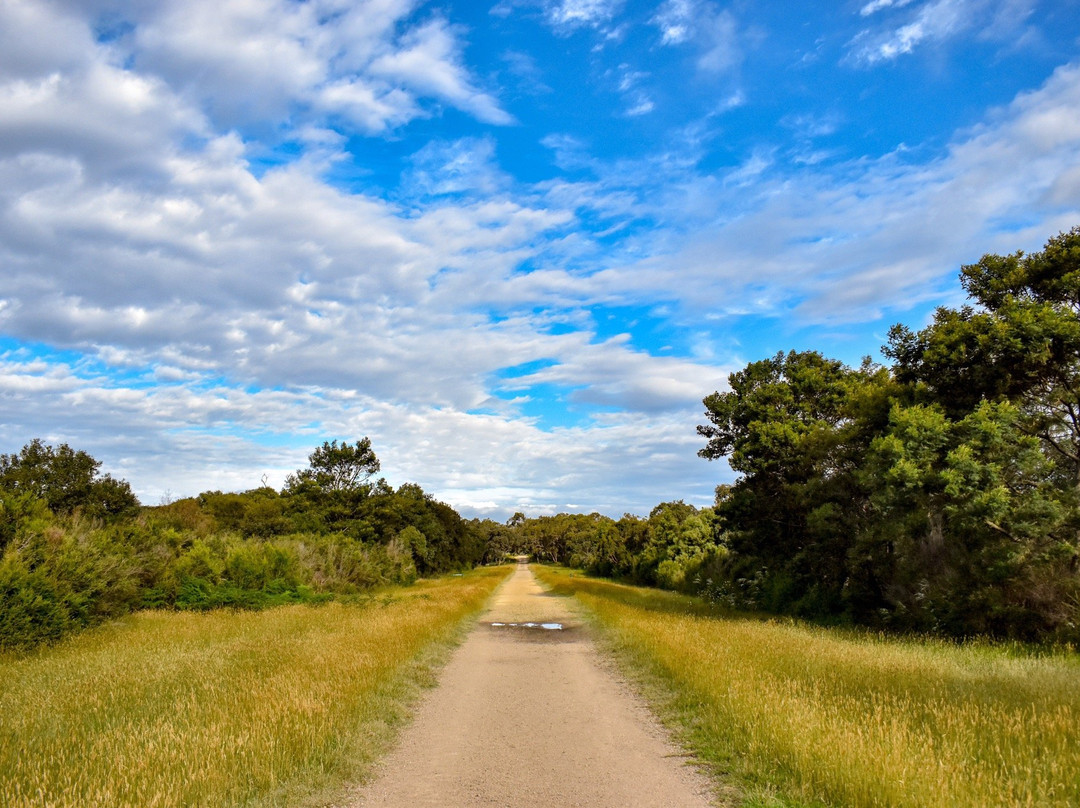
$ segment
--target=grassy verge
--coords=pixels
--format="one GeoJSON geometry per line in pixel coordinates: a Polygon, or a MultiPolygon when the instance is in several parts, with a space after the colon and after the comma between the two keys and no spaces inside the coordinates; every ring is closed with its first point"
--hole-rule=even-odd
{"type": "Polygon", "coordinates": [[[782,622],[718,616],[696,600],[670,593],[619,585],[549,568],[537,568],[538,577],[558,592],[575,596],[593,616],[623,662],[638,675],[685,742],[724,780],[735,783],[742,795],[734,801],[745,806],[815,806],[988,808],[992,806],[1080,806],[1080,658],[1075,654],[1040,654],[1016,647],[978,643],[962,646],[931,640],[902,640],[782,622]]]}
{"type": "Polygon", "coordinates": [[[432,667],[460,634],[463,619],[476,612],[507,573],[504,566],[379,592],[364,603],[282,607],[264,612],[139,613],[22,658],[0,656],[0,806],[25,806],[140,806],[276,806],[325,803],[348,782],[362,778],[374,758],[386,748],[421,685],[432,682],[432,667]]]}

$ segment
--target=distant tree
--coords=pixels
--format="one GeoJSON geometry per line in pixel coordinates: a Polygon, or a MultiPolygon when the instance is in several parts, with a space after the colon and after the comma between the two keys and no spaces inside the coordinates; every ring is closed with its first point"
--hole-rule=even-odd
{"type": "Polygon", "coordinates": [[[128,483],[99,473],[101,463],[84,451],[76,451],[64,443],[54,448],[35,438],[17,454],[0,455],[0,488],[14,494],[26,494],[43,501],[55,513],[69,513],[79,510],[86,515],[95,518],[113,518],[133,512],[139,504],[128,483]]]}
{"type": "Polygon", "coordinates": [[[509,556],[522,552],[520,535],[518,531],[507,524],[502,524],[490,519],[472,519],[469,523],[470,531],[481,540],[485,549],[483,559],[484,563],[501,563],[509,556]]]}
{"type": "Polygon", "coordinates": [[[371,476],[380,469],[380,463],[372,449],[370,439],[366,437],[352,445],[346,442],[339,444],[337,440],[325,442],[309,456],[309,468],[300,470],[287,478],[285,487],[286,493],[296,493],[313,489],[319,493],[364,491],[371,476]]]}

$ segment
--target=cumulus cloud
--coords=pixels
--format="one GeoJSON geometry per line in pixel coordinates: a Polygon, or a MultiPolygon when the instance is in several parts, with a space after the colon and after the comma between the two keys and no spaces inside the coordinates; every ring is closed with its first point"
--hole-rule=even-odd
{"type": "Polygon", "coordinates": [[[581,494],[588,491],[586,507],[617,516],[626,511],[645,513],[658,499],[684,498],[707,505],[720,470],[697,460],[696,411],[620,417],[598,427],[543,430],[523,418],[469,413],[422,404],[397,404],[342,390],[250,391],[206,382],[122,386],[103,375],[55,361],[44,362],[9,352],[0,356],[0,395],[13,404],[13,417],[0,425],[0,445],[18,447],[26,434],[75,445],[104,460],[107,472],[130,480],[144,503],[155,504],[166,496],[183,496],[210,489],[243,490],[265,482],[278,488],[290,472],[305,465],[311,448],[327,438],[370,435],[388,481],[395,485],[411,480],[467,514],[504,519],[518,509],[534,514],[582,509],[581,494]],[[76,421],[67,416],[74,408],[81,414],[76,421]]]}
{"type": "MultiPolygon", "coordinates": [[[[103,39],[96,47],[110,55],[112,63],[128,65],[140,74],[158,77],[179,95],[224,127],[266,127],[267,122],[288,119],[305,122],[334,114],[366,133],[383,133],[419,116],[433,114],[432,102],[452,106],[489,123],[506,124],[514,121],[492,94],[479,87],[462,62],[462,31],[437,15],[416,18],[417,0],[363,0],[347,3],[331,0],[296,3],[285,0],[168,0],[158,3],[120,5],[75,4],[76,13],[64,14],[49,6],[34,14],[18,2],[5,14],[24,29],[53,27],[86,50],[87,32],[107,23],[126,32],[124,36],[103,39]]],[[[9,61],[30,66],[35,63],[34,49],[22,44],[10,52],[9,61]]],[[[56,67],[65,63],[50,51],[35,58],[56,67]]],[[[26,36],[18,40],[36,42],[41,36],[26,36]]]]}
{"type": "MultiPolygon", "coordinates": [[[[596,158],[582,136],[550,135],[543,140],[566,175],[528,183],[504,171],[495,139],[484,132],[433,140],[401,162],[401,182],[391,193],[336,186],[326,179],[347,136],[385,134],[449,105],[488,125],[512,122],[495,95],[465,66],[466,31],[408,0],[280,2],[34,3],[10,0],[0,8],[0,328],[15,348],[0,356],[0,395],[9,405],[0,434],[6,451],[35,436],[88,448],[153,502],[166,487],[176,494],[256,485],[264,472],[275,485],[323,438],[371,435],[394,481],[415,480],[457,506],[492,515],[584,505],[611,513],[646,510],[659,499],[685,497],[705,505],[722,470],[697,460],[700,396],[721,387],[732,357],[713,357],[706,339],[692,358],[654,355],[627,335],[601,335],[589,307],[667,303],[675,326],[758,311],[803,323],[875,317],[881,310],[932,296],[959,263],[983,251],[1040,246],[1048,226],[1071,227],[1080,210],[1079,68],[1073,64],[953,139],[945,153],[918,164],[905,153],[830,165],[786,162],[784,150],[760,143],[733,166],[701,168],[699,143],[715,134],[685,131],[644,157],[596,158]],[[583,415],[573,427],[553,427],[528,407],[530,394],[544,386],[561,390],[563,405],[583,415]],[[297,158],[260,163],[259,126],[309,149],[297,158]]],[[[713,4],[667,2],[656,19],[665,45],[688,47],[703,71],[731,71],[739,58],[734,19],[713,4]]],[[[544,6],[568,27],[613,25],[618,3],[561,3],[544,6]]],[[[624,65],[609,78],[644,113],[644,75],[624,65]]],[[[828,135],[834,119],[795,117],[785,122],[808,139],[828,135]]],[[[872,15],[920,12],[897,3],[872,15]]]]}

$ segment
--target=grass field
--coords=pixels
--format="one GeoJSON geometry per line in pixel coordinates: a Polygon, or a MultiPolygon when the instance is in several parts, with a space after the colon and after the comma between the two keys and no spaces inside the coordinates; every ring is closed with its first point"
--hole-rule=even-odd
{"type": "Polygon", "coordinates": [[[384,751],[421,685],[431,682],[432,666],[460,634],[463,619],[477,611],[509,570],[504,566],[381,592],[365,603],[283,607],[261,612],[139,613],[23,658],[0,658],[0,805],[98,808],[173,806],[291,806],[325,803],[347,783],[361,778],[376,755],[384,751]]]}
{"type": "Polygon", "coordinates": [[[990,808],[994,806],[1080,806],[1080,656],[980,643],[962,646],[934,640],[903,640],[777,621],[718,616],[698,601],[673,594],[590,579],[559,569],[537,568],[538,577],[558,592],[575,596],[595,619],[628,669],[635,673],[682,738],[711,769],[736,787],[732,803],[747,806],[814,806],[990,808]]]}

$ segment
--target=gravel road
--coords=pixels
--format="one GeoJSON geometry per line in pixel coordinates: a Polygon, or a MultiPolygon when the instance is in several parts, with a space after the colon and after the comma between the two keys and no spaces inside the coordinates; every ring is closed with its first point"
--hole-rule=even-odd
{"type": "Polygon", "coordinates": [[[523,563],[494,595],[492,605],[442,672],[439,684],[421,704],[415,720],[404,732],[397,748],[385,758],[372,782],[355,795],[354,808],[441,806],[526,806],[598,808],[692,808],[710,805],[711,786],[670,742],[652,716],[599,654],[568,599],[546,594],[523,563]]]}

